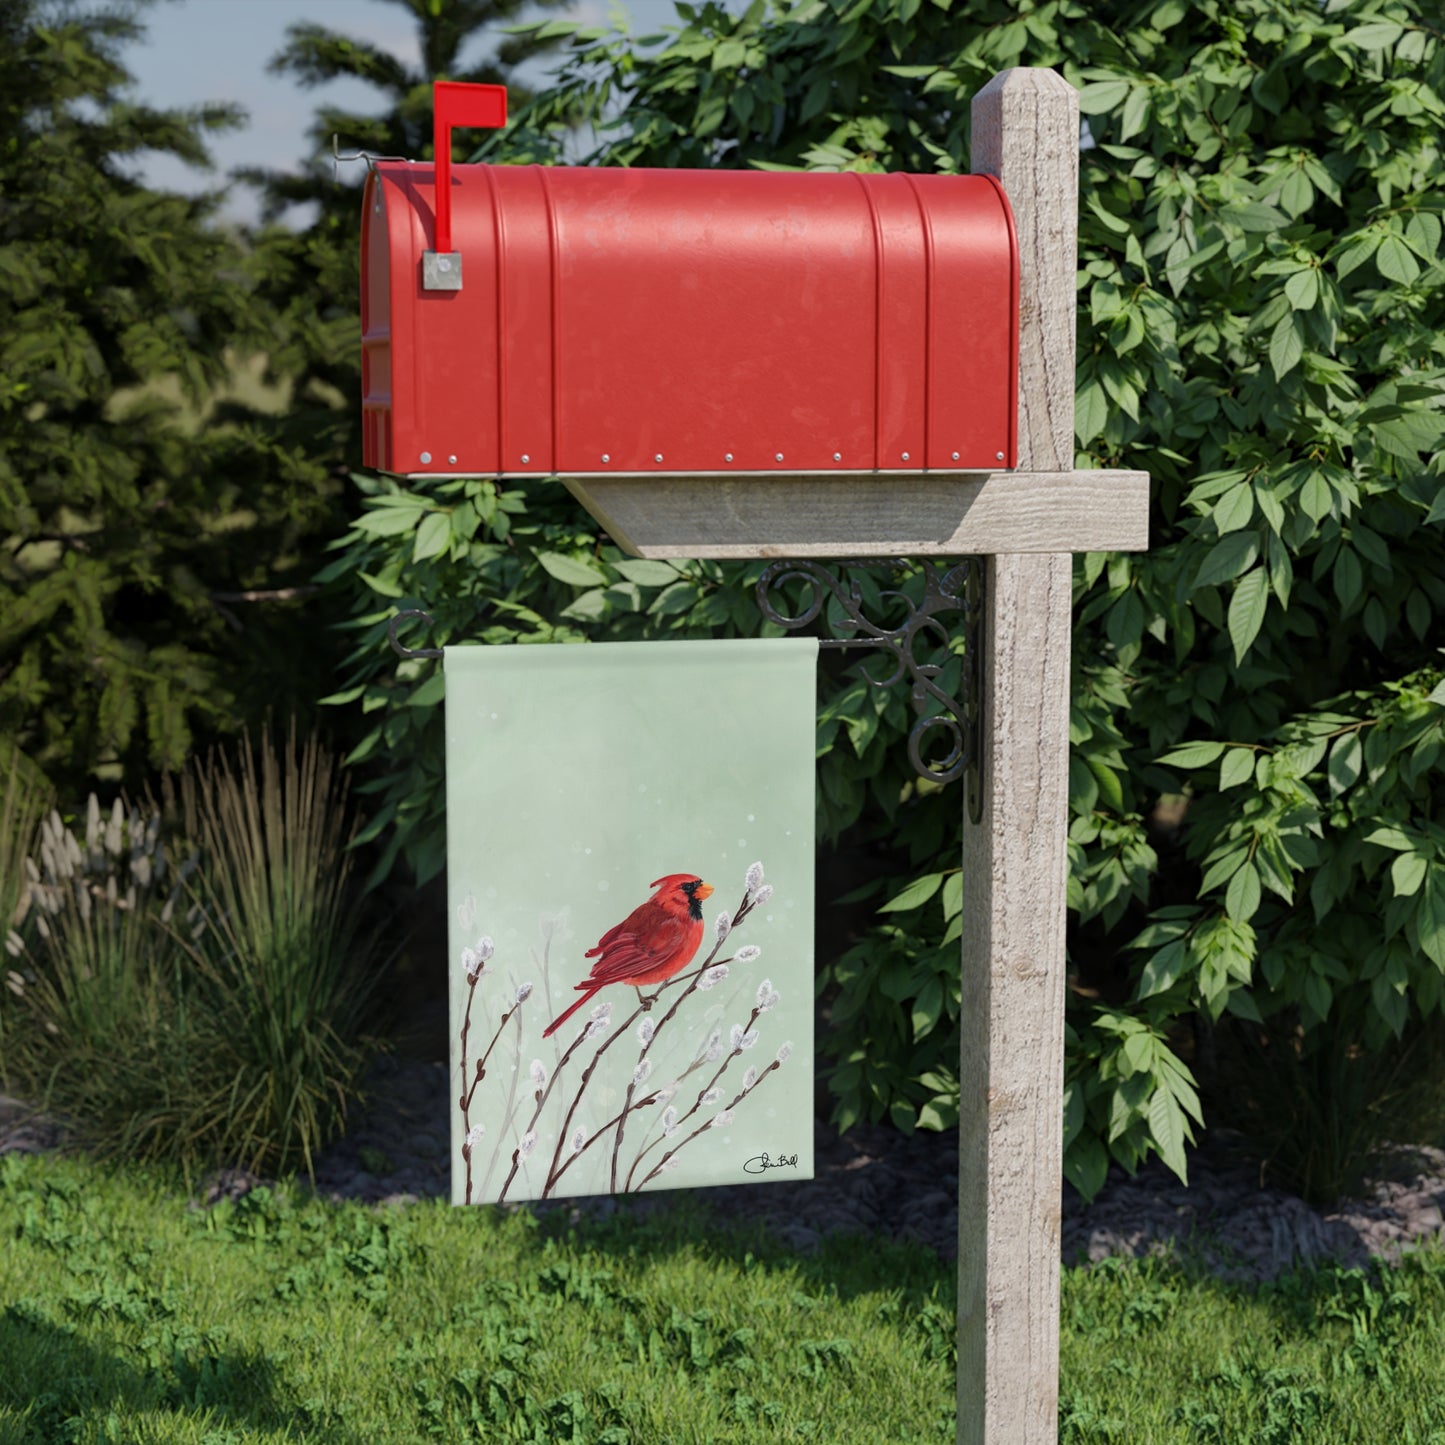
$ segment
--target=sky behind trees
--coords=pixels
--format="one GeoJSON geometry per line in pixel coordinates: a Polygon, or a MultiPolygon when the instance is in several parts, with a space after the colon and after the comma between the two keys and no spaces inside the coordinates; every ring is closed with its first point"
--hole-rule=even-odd
{"type": "MultiPolygon", "coordinates": [[[[411,65],[418,60],[415,27],[402,7],[377,0],[169,0],[142,13],[148,37],[125,55],[140,97],[152,105],[184,107],[210,101],[232,101],[250,114],[247,126],[215,139],[211,149],[220,174],[240,166],[292,168],[308,150],[307,126],[319,100],[365,110],[377,100],[376,92],[360,81],[338,81],[315,91],[302,90],[291,77],[269,74],[266,63],[283,45],[287,26],[299,22],[317,23],[387,48],[411,65]]],[[[638,34],[673,21],[672,0],[579,0],[574,10],[582,23],[603,23],[611,15],[625,18],[638,34]]],[[[193,171],[174,158],[156,156],[143,167],[145,180],[158,187],[189,191],[216,185],[218,176],[193,171]]],[[[254,195],[236,186],[226,212],[237,219],[255,219],[258,210],[254,195]]],[[[534,81],[547,69],[546,63],[522,67],[522,77],[534,81]]],[[[485,37],[474,48],[488,48],[485,37]]]]}

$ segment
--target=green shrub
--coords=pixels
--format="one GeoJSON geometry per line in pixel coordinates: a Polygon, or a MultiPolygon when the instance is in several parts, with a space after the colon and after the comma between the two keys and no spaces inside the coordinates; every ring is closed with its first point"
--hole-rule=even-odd
{"type": "MultiPolygon", "coordinates": [[[[488,159],[560,159],[579,116],[594,123],[595,163],[952,170],[967,166],[969,99],[998,69],[1053,65],[1080,89],[1093,143],[1082,151],[1077,465],[1146,467],[1154,478],[1150,552],[1077,559],[1071,781],[1071,953],[1065,1169],[1086,1195],[1100,1187],[1111,1157],[1130,1169],[1155,1150],[1179,1173],[1200,1107],[1187,1058],[1195,1025],[1228,1017],[1314,1032],[1332,1017],[1367,1052],[1390,1048],[1411,1020],[1439,1014],[1445,973],[1445,689],[1437,650],[1445,604],[1445,269],[1441,260],[1445,43],[1401,0],[983,3],[961,8],[824,0],[791,8],[679,7],[680,32],[646,48],[598,30],[577,32],[557,82],[483,148],[488,159]]],[[[350,696],[375,719],[361,757],[408,756],[373,785],[385,800],[372,826],[427,866],[440,860],[440,679],[417,663],[392,671],[378,637],[389,610],[416,598],[444,615],[443,637],[538,641],[755,628],[748,565],[625,563],[583,515],[551,493],[373,482],[334,576],[351,571],[360,638],[350,696]]],[[[946,1124],[956,1092],[956,972],[944,963],[959,808],[905,782],[906,704],[867,697],[852,671],[825,679],[820,732],[820,830],[914,871],[887,884],[896,909],[843,958],[823,960],[839,1117],[946,1124]]]]}
{"type": "Polygon", "coordinates": [[[27,909],[15,932],[20,954],[0,1016],[0,1072],[9,1087],[69,1119],[78,1140],[104,1155],[176,1162],[186,1169],[222,1162],[271,1171],[311,1166],[316,1150],[341,1129],[366,1055],[361,1029],[376,982],[377,949],[350,897],[344,789],[334,759],[314,740],[299,749],[293,734],[282,750],[267,738],[255,752],[244,745],[235,764],[216,754],[182,776],[180,819],[114,807],[106,823],[92,794],[83,843],[52,813],[42,828],[27,909]]]}

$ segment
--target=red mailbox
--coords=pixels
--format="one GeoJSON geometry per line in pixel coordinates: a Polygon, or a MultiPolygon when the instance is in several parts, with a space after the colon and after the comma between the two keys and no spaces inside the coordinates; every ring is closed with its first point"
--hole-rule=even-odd
{"type": "Polygon", "coordinates": [[[437,153],[444,165],[378,162],[366,186],[362,250],[364,442],[366,465],[404,474],[587,474],[998,470],[1015,464],[1018,306],[1017,248],[1007,198],[992,177],[449,165],[449,129],[439,98],[437,153]],[[437,214],[438,169],[450,204],[437,214]]]}

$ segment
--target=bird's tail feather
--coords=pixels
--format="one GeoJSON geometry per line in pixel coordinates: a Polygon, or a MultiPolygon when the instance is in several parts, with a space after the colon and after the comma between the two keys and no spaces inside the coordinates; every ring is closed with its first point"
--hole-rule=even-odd
{"type": "Polygon", "coordinates": [[[589,1002],[596,990],[592,989],[585,993],[575,1001],[556,1019],[543,1031],[542,1037],[547,1038],[557,1031],[566,1021],[582,1007],[589,1002]]]}

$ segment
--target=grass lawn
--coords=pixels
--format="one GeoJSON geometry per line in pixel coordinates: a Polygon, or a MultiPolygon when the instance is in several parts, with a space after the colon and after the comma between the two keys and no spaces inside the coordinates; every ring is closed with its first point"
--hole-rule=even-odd
{"type": "MultiPolygon", "coordinates": [[[[952,1440],[954,1275],[925,1250],[873,1241],[831,1241],[817,1258],[795,1259],[762,1235],[716,1234],[692,1204],[649,1222],[619,1214],[586,1227],[431,1202],[382,1211],[260,1190],[239,1203],[197,1211],[159,1177],[64,1159],[7,1157],[0,1166],[0,1445],[24,1442],[521,1441],[640,1445],[809,1440],[838,1445],[952,1440]]],[[[1445,1443],[1445,1255],[1431,1252],[1376,1278],[1330,1268],[1257,1291],[1227,1287],[1161,1261],[1068,1271],[1064,1283],[1060,1433],[1061,1441],[1445,1443]]]]}

